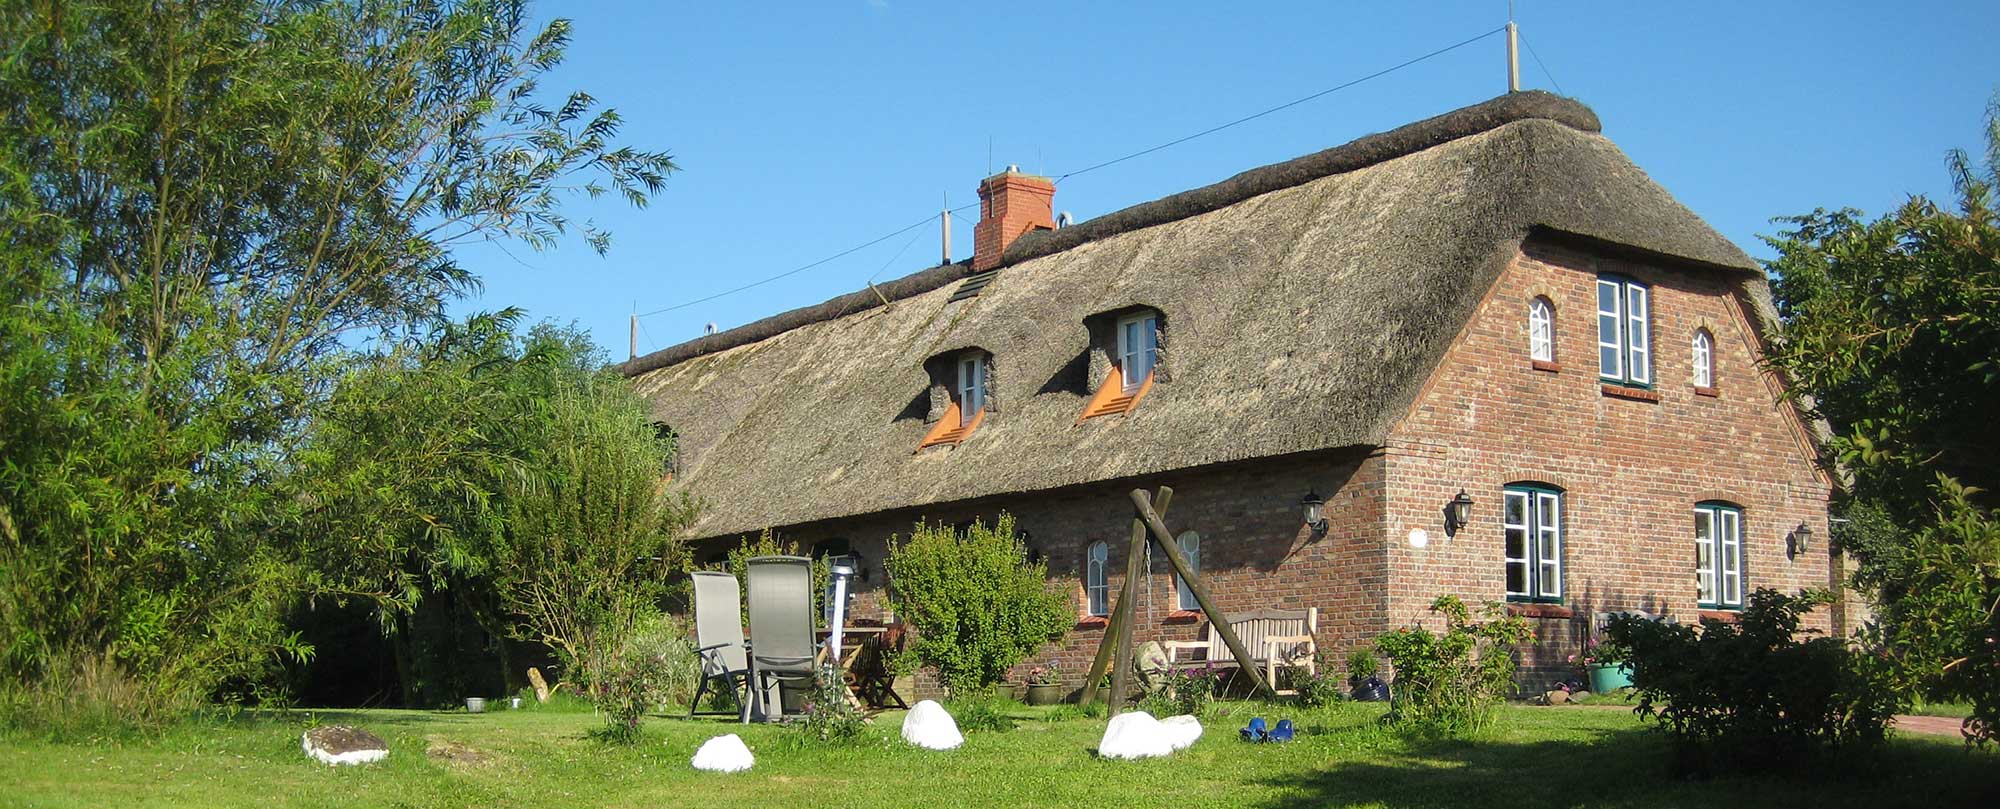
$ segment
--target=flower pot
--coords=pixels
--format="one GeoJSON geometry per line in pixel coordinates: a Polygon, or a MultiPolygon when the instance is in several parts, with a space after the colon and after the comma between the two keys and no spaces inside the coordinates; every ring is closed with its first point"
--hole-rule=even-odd
{"type": "Polygon", "coordinates": [[[1352,687],[1350,694],[1351,700],[1367,702],[1382,702],[1389,701],[1390,694],[1388,685],[1376,677],[1371,676],[1363,680],[1351,683],[1352,687]]]}
{"type": "Polygon", "coordinates": [[[1630,664],[1590,664],[1588,668],[1590,689],[1593,693],[1602,694],[1622,688],[1632,687],[1630,664]]]}
{"type": "Polygon", "coordinates": [[[468,713],[481,713],[485,711],[486,701],[484,698],[474,697],[468,697],[465,701],[466,709],[468,713]]]}
{"type": "Polygon", "coordinates": [[[1038,684],[1032,683],[1027,685],[1024,700],[1027,705],[1035,706],[1052,705],[1061,701],[1065,688],[1059,683],[1048,683],[1038,684]]]}

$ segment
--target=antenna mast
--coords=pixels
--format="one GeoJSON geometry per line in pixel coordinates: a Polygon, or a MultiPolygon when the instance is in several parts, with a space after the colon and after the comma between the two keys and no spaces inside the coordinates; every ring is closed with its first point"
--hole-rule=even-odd
{"type": "Polygon", "coordinates": [[[950,211],[947,192],[944,197],[944,204],[940,214],[942,238],[942,264],[950,264],[952,260],[950,211]]]}
{"type": "Polygon", "coordinates": [[[1513,18],[1513,3],[1509,0],[1509,17],[1506,27],[1506,47],[1508,78],[1508,92],[1512,93],[1521,91],[1519,70],[1518,51],[1518,27],[1513,18]]]}

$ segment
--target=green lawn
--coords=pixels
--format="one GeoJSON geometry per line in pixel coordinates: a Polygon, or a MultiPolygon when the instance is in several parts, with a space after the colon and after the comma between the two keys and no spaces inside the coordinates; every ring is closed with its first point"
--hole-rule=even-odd
{"type": "Polygon", "coordinates": [[[1042,709],[1021,709],[1024,721],[1012,732],[973,734],[961,750],[937,753],[908,747],[896,739],[900,713],[883,714],[865,745],[843,748],[802,746],[787,729],[650,719],[643,744],[630,748],[607,747],[585,735],[600,722],[588,712],[508,711],[479,715],[386,710],[313,712],[317,722],[358,724],[390,739],[393,752],[384,764],[336,770],[308,761],[298,741],[307,714],[190,726],[151,740],[85,746],[0,739],[0,803],[9,806],[517,806],[521,807],[662,806],[1213,806],[1506,806],[1722,807],[1751,805],[1853,807],[2000,805],[2000,751],[1970,751],[1954,739],[1902,736],[1866,766],[1843,765],[1836,774],[1684,782],[1666,776],[1664,742],[1624,711],[1586,707],[1507,707],[1496,738],[1479,743],[1413,744],[1375,728],[1376,706],[1350,705],[1299,715],[1305,733],[1292,745],[1243,745],[1233,735],[1257,705],[1223,704],[1198,745],[1171,758],[1137,762],[1102,761],[1092,755],[1104,720],[1041,721],[1042,709]],[[700,741],[723,732],[741,732],[759,757],[754,771],[732,775],[696,773],[687,761],[700,741]],[[483,762],[433,760],[426,748],[446,741],[469,747],[483,762]]]}

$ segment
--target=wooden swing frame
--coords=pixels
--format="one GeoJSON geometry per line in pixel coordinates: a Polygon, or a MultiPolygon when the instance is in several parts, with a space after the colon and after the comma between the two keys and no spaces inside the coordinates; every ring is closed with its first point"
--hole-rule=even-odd
{"type": "Polygon", "coordinates": [[[1255,692],[1269,698],[1277,696],[1220,609],[1216,607],[1198,576],[1186,562],[1163,519],[1174,493],[1170,487],[1160,486],[1156,496],[1137,488],[1129,493],[1134,507],[1125,578],[1101,643],[1086,678],[1078,701],[1083,706],[1096,701],[1099,683],[1109,668],[1112,678],[1106,704],[1114,717],[1122,710],[1133,672],[1133,616],[1138,598],[1138,582],[1143,575],[1142,564],[1148,538],[1160,548],[1176,575],[1186,584],[1214,633],[1219,634],[1236,660],[1240,671],[1250,678],[1255,692]]]}

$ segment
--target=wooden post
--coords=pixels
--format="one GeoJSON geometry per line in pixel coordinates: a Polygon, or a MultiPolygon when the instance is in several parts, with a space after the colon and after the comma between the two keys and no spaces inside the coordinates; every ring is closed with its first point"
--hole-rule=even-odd
{"type": "MultiPolygon", "coordinates": [[[[1114,607],[1106,633],[1101,640],[1099,649],[1087,674],[1085,683],[1079,698],[1079,705],[1088,705],[1095,701],[1100,680],[1109,668],[1118,659],[1113,657],[1121,647],[1121,633],[1129,630],[1136,599],[1124,596],[1121,589],[1121,595],[1114,607]]],[[[1171,503],[1172,491],[1170,487],[1162,487],[1153,503],[1157,513],[1164,513],[1171,503]]],[[[1146,527],[1142,518],[1136,513],[1133,520],[1133,538],[1138,547],[1143,549],[1146,527]]],[[[1128,659],[1116,664],[1122,669],[1130,666],[1129,650],[1124,653],[1128,659]]],[[[1113,714],[1121,702],[1113,701],[1113,714]]],[[[1127,584],[1136,580],[1128,573],[1127,584]]],[[[1117,698],[1122,701],[1122,691],[1117,698]]],[[[1128,558],[1128,571],[1131,564],[1128,558]]]]}
{"type": "Polygon", "coordinates": [[[1277,694],[1254,665],[1253,660],[1221,611],[1215,607],[1203,586],[1180,555],[1175,540],[1159,515],[1152,507],[1147,492],[1136,489],[1129,495],[1176,573],[1193,594],[1210,624],[1210,631],[1219,633],[1235,658],[1241,671],[1249,676],[1257,691],[1274,699],[1277,694]]]}
{"type": "Polygon", "coordinates": [[[1127,567],[1120,598],[1121,608],[1130,603],[1135,606],[1127,610],[1124,621],[1117,635],[1111,686],[1108,701],[1109,715],[1115,717],[1122,710],[1130,679],[1133,635],[1132,626],[1138,597],[1139,581],[1144,574],[1144,556],[1146,549],[1146,524],[1135,515],[1128,550],[1127,567]]]}

